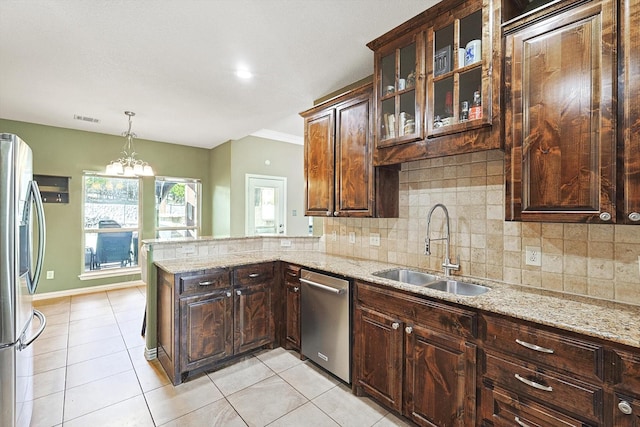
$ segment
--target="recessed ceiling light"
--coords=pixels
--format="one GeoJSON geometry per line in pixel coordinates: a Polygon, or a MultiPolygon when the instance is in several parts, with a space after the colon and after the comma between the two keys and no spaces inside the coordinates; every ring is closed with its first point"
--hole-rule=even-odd
{"type": "Polygon", "coordinates": [[[238,78],[245,79],[249,79],[253,77],[253,75],[249,70],[242,68],[236,70],[236,75],[238,78]]]}

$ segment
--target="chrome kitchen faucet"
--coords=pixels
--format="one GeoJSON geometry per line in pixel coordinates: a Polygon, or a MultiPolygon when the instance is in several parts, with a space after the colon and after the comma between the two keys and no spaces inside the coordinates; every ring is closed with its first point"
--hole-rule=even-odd
{"type": "Polygon", "coordinates": [[[427,235],[425,239],[425,254],[430,256],[430,246],[431,240],[446,240],[445,253],[445,258],[442,264],[445,276],[450,276],[452,270],[459,270],[460,266],[460,259],[458,254],[457,260],[457,264],[452,264],[450,258],[450,221],[448,211],[445,205],[438,203],[433,206],[428,213],[427,224],[427,235]],[[445,237],[434,239],[430,239],[430,228],[431,218],[434,210],[439,207],[444,211],[446,221],[445,226],[445,237]]]}

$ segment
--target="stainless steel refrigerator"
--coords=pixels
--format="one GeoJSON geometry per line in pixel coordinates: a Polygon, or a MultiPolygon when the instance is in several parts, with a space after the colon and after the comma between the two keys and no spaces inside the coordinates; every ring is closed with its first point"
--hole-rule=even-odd
{"type": "Polygon", "coordinates": [[[37,184],[32,177],[32,152],[29,146],[14,134],[1,133],[0,141],[0,289],[0,427],[29,426],[33,407],[33,343],[43,331],[46,324],[44,314],[32,308],[32,296],[35,292],[42,268],[45,244],[45,223],[43,207],[37,184]],[[33,322],[34,316],[40,322],[33,322]]]}

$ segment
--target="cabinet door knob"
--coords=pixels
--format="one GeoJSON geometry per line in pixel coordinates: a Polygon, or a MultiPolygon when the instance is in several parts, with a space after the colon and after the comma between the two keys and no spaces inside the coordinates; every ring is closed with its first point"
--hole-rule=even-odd
{"type": "Polygon", "coordinates": [[[632,408],[628,401],[621,401],[618,403],[618,407],[620,411],[624,414],[628,415],[632,414],[632,408]]]}
{"type": "Polygon", "coordinates": [[[611,220],[611,214],[607,212],[602,212],[599,217],[602,221],[607,221],[611,220]]]}
{"type": "Polygon", "coordinates": [[[293,290],[294,292],[298,292],[299,291],[299,287],[294,287],[293,290]]]}
{"type": "Polygon", "coordinates": [[[392,326],[392,329],[397,330],[399,327],[399,323],[397,322],[393,322],[391,326],[392,326]]]}
{"type": "Polygon", "coordinates": [[[229,291],[226,292],[226,297],[231,297],[232,295],[233,294],[229,291]]]}
{"type": "Polygon", "coordinates": [[[339,216],[339,212],[338,211],[334,211],[333,216],[337,216],[335,217],[339,216]]]}
{"type": "Polygon", "coordinates": [[[242,294],[241,290],[236,290],[236,295],[241,296],[239,295],[243,295],[242,294]]]}
{"type": "Polygon", "coordinates": [[[640,221],[640,213],[638,212],[631,212],[628,216],[628,217],[630,220],[635,222],[640,221]]]}
{"type": "Polygon", "coordinates": [[[408,334],[411,334],[413,330],[414,329],[410,326],[408,326],[405,328],[405,332],[408,334]]]}
{"type": "Polygon", "coordinates": [[[332,212],[328,211],[326,212],[326,216],[332,216],[332,212]]]}

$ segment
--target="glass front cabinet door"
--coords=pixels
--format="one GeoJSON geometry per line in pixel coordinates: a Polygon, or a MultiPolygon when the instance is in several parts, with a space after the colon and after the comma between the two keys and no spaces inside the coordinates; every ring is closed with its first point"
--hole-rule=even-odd
{"type": "Polygon", "coordinates": [[[490,21],[488,0],[482,2],[469,2],[437,18],[427,32],[426,53],[428,71],[427,94],[427,112],[426,117],[428,138],[460,132],[489,125],[491,125],[491,91],[490,64],[492,53],[490,25],[482,25],[490,21]]]}
{"type": "Polygon", "coordinates": [[[375,52],[375,76],[377,108],[377,130],[375,134],[376,147],[384,147],[403,144],[424,138],[423,120],[425,83],[423,54],[424,50],[424,32],[418,32],[407,36],[375,52]]]}

